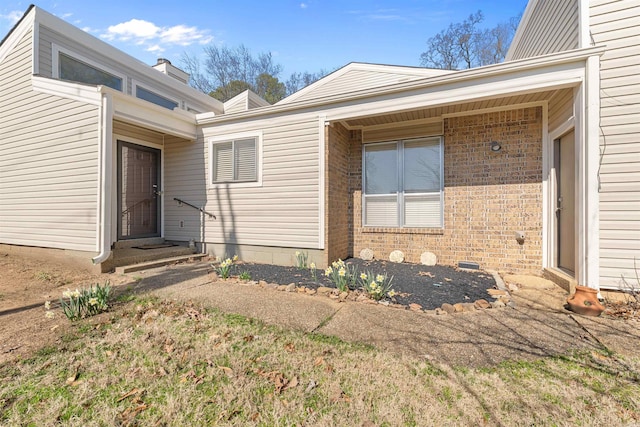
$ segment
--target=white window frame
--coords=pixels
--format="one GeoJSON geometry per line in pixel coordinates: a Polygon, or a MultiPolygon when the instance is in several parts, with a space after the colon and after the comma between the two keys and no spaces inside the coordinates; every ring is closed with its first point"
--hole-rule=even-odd
{"type": "Polygon", "coordinates": [[[207,180],[209,189],[223,188],[227,186],[231,186],[235,188],[252,187],[262,187],[263,155],[263,133],[260,131],[252,131],[250,132],[237,133],[217,136],[208,139],[208,166],[209,168],[207,180]],[[215,144],[227,143],[236,140],[245,139],[256,138],[256,181],[248,181],[239,182],[235,181],[221,182],[213,182],[214,159],[213,158],[213,148],[215,144]]]}
{"type": "Polygon", "coordinates": [[[177,105],[175,109],[182,109],[182,102],[169,95],[165,92],[161,90],[156,90],[156,88],[152,88],[144,83],[136,80],[132,80],[132,96],[138,99],[148,102],[152,104],[167,109],[163,106],[161,106],[150,101],[137,97],[137,88],[139,87],[160,97],[167,99],[168,101],[175,102],[177,105]]]}
{"type": "Polygon", "coordinates": [[[374,228],[405,229],[444,229],[444,142],[442,136],[424,136],[426,137],[409,138],[371,143],[363,144],[362,149],[362,172],[361,223],[363,227],[374,228]],[[408,226],[404,225],[405,219],[405,200],[406,196],[413,197],[427,196],[439,194],[435,192],[415,193],[405,193],[403,180],[404,172],[404,148],[400,149],[400,146],[404,147],[404,143],[412,141],[417,139],[438,140],[440,155],[439,161],[440,165],[440,188],[439,192],[440,210],[440,225],[435,227],[423,226],[408,226]],[[394,226],[369,224],[366,223],[366,199],[380,197],[393,197],[393,194],[369,195],[365,194],[366,184],[366,147],[377,145],[388,145],[391,144],[396,144],[397,156],[397,178],[400,187],[395,195],[396,199],[398,224],[394,226]]]}
{"type": "MultiPolygon", "coordinates": [[[[122,92],[126,94],[127,82],[126,75],[111,68],[95,61],[87,58],[73,51],[60,46],[56,44],[52,44],[52,77],[60,80],[59,59],[60,52],[61,53],[98,70],[114,76],[122,80],[122,92]]],[[[88,84],[86,83],[79,82],[83,84],[88,84]]]]}

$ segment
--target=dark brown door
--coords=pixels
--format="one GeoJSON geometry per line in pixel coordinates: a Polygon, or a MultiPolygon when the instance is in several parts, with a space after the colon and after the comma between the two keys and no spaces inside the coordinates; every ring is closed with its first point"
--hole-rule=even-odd
{"type": "Polygon", "coordinates": [[[160,236],[160,205],[159,194],[160,172],[160,150],[121,141],[118,141],[118,211],[119,215],[118,228],[118,239],[129,239],[160,236]]]}
{"type": "Polygon", "coordinates": [[[575,230],[576,226],[575,205],[575,133],[572,131],[555,141],[555,165],[557,181],[557,202],[556,206],[557,224],[557,235],[558,267],[566,271],[571,273],[575,272],[575,230]]]}

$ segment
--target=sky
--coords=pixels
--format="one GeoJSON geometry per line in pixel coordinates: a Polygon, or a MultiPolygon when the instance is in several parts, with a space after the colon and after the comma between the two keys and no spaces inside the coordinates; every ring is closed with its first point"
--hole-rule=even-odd
{"type": "MultiPolygon", "coordinates": [[[[202,57],[204,47],[210,43],[233,48],[243,43],[254,55],[271,52],[275,62],[283,67],[281,82],[294,72],[317,72],[321,70],[331,71],[352,62],[361,62],[413,66],[420,66],[420,54],[426,50],[426,41],[453,22],[459,22],[480,9],[485,17],[481,27],[490,28],[523,12],[528,0],[270,0],[192,0],[180,2],[124,0],[112,0],[102,4],[99,9],[86,0],[42,0],[35,5],[86,31],[143,62],[153,65],[159,57],[168,59],[178,67],[183,53],[202,57]]],[[[0,5],[0,39],[4,37],[26,10],[30,3],[17,0],[1,0],[0,5]]]]}

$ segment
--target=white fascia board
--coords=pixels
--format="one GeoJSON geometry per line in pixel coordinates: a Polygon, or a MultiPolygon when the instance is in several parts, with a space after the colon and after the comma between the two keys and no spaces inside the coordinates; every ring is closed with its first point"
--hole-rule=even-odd
{"type": "Polygon", "coordinates": [[[105,42],[53,15],[38,7],[34,7],[35,21],[36,25],[43,25],[64,35],[72,39],[113,62],[117,63],[121,68],[130,69],[144,75],[161,86],[165,86],[175,91],[209,106],[215,111],[219,113],[223,112],[223,106],[221,102],[159,71],[139,60],[127,54],[105,42]]]}
{"type": "Polygon", "coordinates": [[[32,87],[34,91],[69,99],[97,106],[101,105],[102,96],[99,87],[43,77],[32,75],[32,87]]]}
{"type": "Polygon", "coordinates": [[[101,86],[102,91],[112,95],[114,112],[113,117],[129,123],[133,123],[158,132],[169,134],[190,140],[196,140],[196,128],[195,115],[186,111],[178,109],[171,110],[161,107],[149,102],[133,97],[103,86],[101,86]]]}
{"type": "MultiPolygon", "coordinates": [[[[501,82],[510,75],[521,73],[524,77],[517,83],[521,86],[510,89],[514,93],[526,91],[532,92],[541,87],[566,87],[576,85],[575,76],[570,81],[554,85],[553,81],[546,82],[546,86],[542,86],[530,83],[540,74],[548,74],[549,70],[556,69],[565,65],[569,67],[583,68],[587,58],[594,55],[601,55],[604,51],[604,47],[594,47],[592,48],[576,50],[471,69],[456,72],[438,77],[419,79],[387,86],[383,88],[366,89],[361,91],[331,96],[320,99],[280,104],[253,110],[212,117],[199,117],[198,125],[216,124],[229,121],[244,120],[256,117],[282,113],[298,110],[323,108],[327,110],[332,109],[338,104],[349,104],[353,113],[347,117],[371,115],[368,111],[371,100],[385,99],[392,103],[399,98],[406,98],[407,94],[422,93],[437,93],[441,102],[448,101],[449,94],[443,88],[463,87],[470,90],[479,83],[490,79],[496,82],[494,96],[508,92],[501,88],[501,82]]],[[[458,102],[472,99],[464,96],[464,90],[458,102]]],[[[491,94],[485,93],[483,97],[492,97],[491,94]]],[[[403,111],[412,107],[404,106],[403,111]]]]}
{"type": "Polygon", "coordinates": [[[6,57],[16,46],[33,26],[35,18],[35,7],[30,10],[28,14],[24,16],[17,26],[13,28],[0,47],[0,63],[2,63],[6,57]]]}

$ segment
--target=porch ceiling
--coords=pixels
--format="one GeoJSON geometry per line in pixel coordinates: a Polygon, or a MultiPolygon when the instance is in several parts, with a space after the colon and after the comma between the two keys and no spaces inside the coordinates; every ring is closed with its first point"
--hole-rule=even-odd
{"type": "Polygon", "coordinates": [[[436,119],[446,115],[465,113],[471,111],[505,107],[537,102],[548,101],[555,96],[560,96],[567,92],[573,92],[572,87],[563,89],[523,94],[498,98],[488,99],[465,103],[461,103],[436,107],[432,108],[405,111],[389,114],[366,117],[362,117],[344,120],[344,124],[351,129],[375,126],[383,126],[387,124],[409,121],[436,119]]]}

